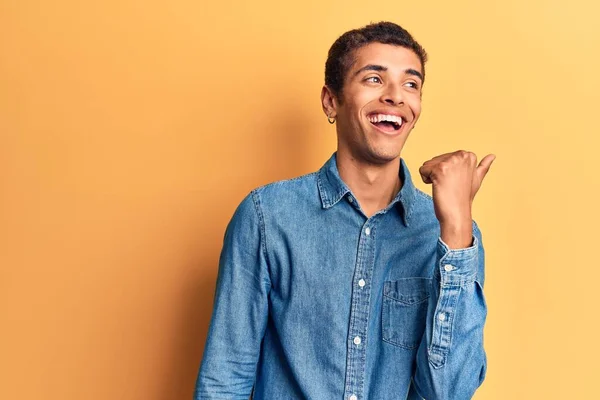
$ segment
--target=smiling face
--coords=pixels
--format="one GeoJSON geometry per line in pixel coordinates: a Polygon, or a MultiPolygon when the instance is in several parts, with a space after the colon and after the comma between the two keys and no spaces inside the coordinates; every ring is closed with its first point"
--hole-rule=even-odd
{"type": "Polygon", "coordinates": [[[360,48],[354,52],[354,63],[345,76],[341,98],[337,99],[327,87],[323,88],[322,96],[323,108],[327,115],[335,116],[337,123],[338,151],[350,153],[354,159],[374,164],[384,164],[399,157],[405,142],[421,113],[422,67],[419,57],[411,50],[400,46],[377,43],[371,43],[360,48]]]}

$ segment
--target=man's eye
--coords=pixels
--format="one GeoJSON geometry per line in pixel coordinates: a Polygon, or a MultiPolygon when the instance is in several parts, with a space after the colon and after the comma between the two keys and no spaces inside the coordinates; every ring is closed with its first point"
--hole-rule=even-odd
{"type": "Polygon", "coordinates": [[[380,78],[376,76],[374,76],[366,78],[366,82],[367,81],[375,83],[381,83],[381,82],[380,78]]]}
{"type": "Polygon", "coordinates": [[[418,89],[418,84],[415,82],[407,82],[406,85],[408,85],[413,88],[416,89],[418,89]]]}

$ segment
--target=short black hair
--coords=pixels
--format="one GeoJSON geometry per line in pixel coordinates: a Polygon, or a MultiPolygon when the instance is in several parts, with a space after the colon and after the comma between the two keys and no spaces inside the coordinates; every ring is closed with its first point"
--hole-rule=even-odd
{"type": "Polygon", "coordinates": [[[394,23],[386,21],[376,23],[372,23],[361,28],[348,31],[340,36],[333,44],[329,50],[327,60],[325,66],[325,85],[329,87],[337,98],[341,101],[341,98],[345,77],[355,61],[354,52],[358,49],[368,44],[376,42],[378,43],[395,45],[403,47],[413,51],[420,58],[423,77],[425,77],[425,64],[427,60],[427,54],[425,50],[412,36],[409,32],[400,26],[394,23]]]}

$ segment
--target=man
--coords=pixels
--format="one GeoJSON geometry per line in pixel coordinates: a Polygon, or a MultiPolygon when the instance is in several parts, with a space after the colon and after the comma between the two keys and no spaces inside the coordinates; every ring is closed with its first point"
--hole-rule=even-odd
{"type": "Polygon", "coordinates": [[[195,399],[247,399],[254,388],[254,399],[349,399],[469,399],[481,384],[486,374],[486,356],[483,346],[483,331],[487,310],[482,290],[484,281],[484,252],[480,231],[471,216],[472,201],[495,156],[487,155],[478,166],[475,154],[461,150],[438,156],[424,163],[419,171],[425,183],[432,184],[433,198],[415,188],[405,162],[400,156],[404,143],[420,115],[426,53],[407,31],[394,23],[382,22],[344,33],[329,50],[321,98],[324,111],[331,123],[337,123],[337,150],[319,171],[293,179],[273,183],[253,190],[240,204],[227,227],[220,261],[213,313],[195,393],[195,399]]]}

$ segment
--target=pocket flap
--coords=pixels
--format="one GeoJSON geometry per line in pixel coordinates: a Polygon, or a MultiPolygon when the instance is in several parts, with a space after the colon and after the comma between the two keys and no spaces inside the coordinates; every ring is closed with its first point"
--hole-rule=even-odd
{"type": "Polygon", "coordinates": [[[429,296],[429,287],[431,283],[431,278],[413,277],[415,278],[405,278],[394,281],[384,281],[384,295],[402,303],[409,304],[415,304],[426,300],[429,296]]]}

